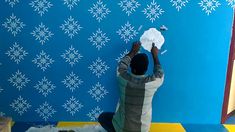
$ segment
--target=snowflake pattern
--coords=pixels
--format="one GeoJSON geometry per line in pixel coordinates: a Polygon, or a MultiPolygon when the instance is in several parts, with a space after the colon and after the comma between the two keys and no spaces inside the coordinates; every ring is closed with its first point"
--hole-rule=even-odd
{"type": "Polygon", "coordinates": [[[41,117],[46,121],[48,120],[48,118],[52,117],[54,113],[55,114],[57,111],[53,109],[51,105],[50,105],[46,102],[43,103],[43,104],[39,106],[40,107],[35,110],[39,115],[41,117]]]}
{"type": "Polygon", "coordinates": [[[126,49],[123,53],[120,53],[120,56],[117,58],[116,59],[117,62],[119,63],[124,56],[130,52],[126,49]]]}
{"type": "Polygon", "coordinates": [[[48,12],[48,9],[52,7],[53,5],[53,4],[46,0],[33,0],[35,1],[30,1],[32,2],[28,4],[33,8],[34,8],[34,11],[39,12],[37,13],[41,16],[44,15],[45,12],[48,12]]]}
{"type": "Polygon", "coordinates": [[[99,51],[104,45],[105,47],[105,44],[109,41],[111,40],[107,37],[106,38],[106,33],[103,33],[100,29],[99,27],[97,31],[95,32],[97,33],[92,33],[94,34],[87,39],[92,43],[92,45],[96,46],[96,47],[99,51]]]}
{"type": "Polygon", "coordinates": [[[207,15],[209,15],[213,12],[211,11],[215,11],[215,9],[221,5],[219,2],[220,1],[212,0],[202,0],[200,1],[202,2],[198,3],[202,8],[202,10],[206,12],[207,15]]]}
{"type": "Polygon", "coordinates": [[[129,21],[123,26],[120,27],[122,28],[118,30],[117,33],[120,37],[121,35],[121,39],[123,39],[127,44],[132,38],[133,40],[133,36],[134,38],[138,33],[135,29],[135,27],[130,24],[129,21]]]}
{"type": "Polygon", "coordinates": [[[99,116],[103,111],[104,110],[100,110],[102,109],[98,106],[96,107],[90,111],[87,115],[90,119],[92,121],[96,121],[99,116]]]}
{"type": "Polygon", "coordinates": [[[0,117],[2,117],[6,115],[4,112],[0,112],[0,117]]]}
{"type": "Polygon", "coordinates": [[[84,82],[78,77],[80,76],[78,76],[72,72],[67,76],[66,75],[66,79],[65,79],[61,82],[67,87],[65,88],[69,88],[72,92],[76,89],[79,88],[79,84],[80,85],[84,82]]]}
{"type": "Polygon", "coordinates": [[[65,34],[69,34],[67,35],[72,39],[77,33],[78,35],[78,31],[79,31],[83,28],[78,24],[78,20],[77,22],[71,15],[67,20],[66,22],[64,19],[64,25],[63,23],[60,27],[65,34]]]}
{"type": "Polygon", "coordinates": [[[26,101],[28,100],[23,99],[20,95],[18,98],[13,101],[10,105],[14,110],[15,111],[21,116],[23,114],[28,111],[28,109],[32,106],[26,101]]]}
{"type": "Polygon", "coordinates": [[[3,90],[0,86],[0,94],[3,90]]]}
{"type": "Polygon", "coordinates": [[[8,2],[11,7],[15,7],[13,6],[15,5],[20,2],[18,1],[20,0],[5,0],[5,2],[8,2]]]}
{"type": "Polygon", "coordinates": [[[88,92],[91,96],[93,98],[98,102],[103,98],[104,98],[104,96],[108,94],[108,91],[103,87],[105,86],[102,86],[99,82],[94,86],[92,86],[92,90],[91,88],[88,92]]]}
{"type": "Polygon", "coordinates": [[[135,13],[136,9],[141,5],[135,0],[121,0],[123,1],[119,1],[121,2],[117,4],[122,8],[122,10],[123,12],[124,10],[129,17],[134,11],[135,13]]]}
{"type": "Polygon", "coordinates": [[[50,67],[50,65],[54,63],[54,60],[49,57],[51,56],[48,55],[42,50],[39,55],[36,55],[36,58],[33,59],[32,62],[38,65],[36,66],[39,67],[44,71],[48,68],[50,67]]]}
{"type": "Polygon", "coordinates": [[[107,5],[102,3],[104,2],[100,0],[98,0],[96,4],[93,4],[93,8],[92,6],[88,11],[94,16],[92,17],[95,17],[98,22],[102,22],[100,21],[102,20],[107,17],[105,16],[107,15],[112,11],[108,10],[110,9],[105,6],[107,5]]]}
{"type": "Polygon", "coordinates": [[[10,47],[10,51],[9,49],[6,53],[10,58],[12,60],[14,60],[18,65],[22,59],[23,61],[24,59],[24,58],[28,53],[24,50],[22,49],[24,48],[19,45],[20,44],[14,43],[12,47],[10,47]]]}
{"type": "Polygon", "coordinates": [[[80,0],[63,0],[65,5],[67,5],[67,6],[70,10],[75,6],[77,5],[80,0]]]}
{"type": "Polygon", "coordinates": [[[39,40],[39,42],[43,45],[47,40],[48,42],[50,37],[51,38],[54,34],[50,32],[48,28],[42,23],[37,27],[34,28],[36,29],[32,32],[31,33],[35,38],[35,40],[39,40]]]}
{"type": "Polygon", "coordinates": [[[182,10],[182,7],[186,6],[186,4],[190,1],[188,0],[172,0],[169,2],[171,2],[173,7],[174,5],[178,12],[181,8],[182,10]]]}
{"type": "Polygon", "coordinates": [[[84,106],[78,101],[80,100],[78,100],[72,96],[69,100],[65,101],[67,102],[63,104],[65,105],[61,105],[67,110],[65,111],[69,112],[73,117],[76,112],[80,112],[78,111],[84,106]]]}
{"type": "Polygon", "coordinates": [[[15,87],[20,91],[23,87],[26,87],[26,84],[30,81],[27,77],[26,78],[24,74],[22,74],[18,69],[17,72],[14,74],[11,75],[13,76],[9,78],[8,81],[15,87]]]}
{"type": "Polygon", "coordinates": [[[229,3],[227,4],[233,8],[235,7],[235,0],[225,0],[229,3]]]}
{"type": "Polygon", "coordinates": [[[38,84],[33,87],[36,88],[39,92],[40,93],[45,97],[50,93],[52,93],[52,89],[53,91],[56,87],[50,82],[52,81],[47,81],[49,80],[45,77],[40,81],[38,81],[38,84]]]}
{"type": "Polygon", "coordinates": [[[70,62],[69,63],[73,68],[73,64],[74,66],[76,62],[77,64],[78,60],[80,60],[83,56],[77,52],[79,51],[77,50],[71,45],[72,46],[68,49],[70,50],[65,50],[65,53],[64,53],[60,56],[66,60],[66,62],[70,62]]]}
{"type": "Polygon", "coordinates": [[[99,56],[96,60],[96,61],[91,62],[94,64],[92,64],[88,67],[92,72],[94,74],[99,78],[103,75],[101,74],[105,74],[105,73],[109,68],[105,63],[104,61],[100,59],[100,58],[99,56]]]}
{"type": "Polygon", "coordinates": [[[21,23],[20,18],[17,18],[12,12],[12,15],[8,18],[6,18],[6,21],[1,25],[4,26],[7,30],[7,31],[12,33],[14,37],[22,30],[24,26],[26,26],[22,21],[21,23]]]}
{"type": "Polygon", "coordinates": [[[160,8],[160,5],[158,4],[153,0],[150,5],[147,5],[147,9],[146,7],[142,12],[146,15],[146,18],[149,18],[152,23],[157,19],[155,18],[159,18],[161,14],[162,15],[164,12],[164,10],[160,8]]]}

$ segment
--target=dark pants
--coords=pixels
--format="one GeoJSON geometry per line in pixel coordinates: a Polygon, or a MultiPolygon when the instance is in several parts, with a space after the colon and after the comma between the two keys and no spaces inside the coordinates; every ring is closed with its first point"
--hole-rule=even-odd
{"type": "Polygon", "coordinates": [[[100,114],[98,118],[98,121],[105,130],[109,132],[115,132],[115,130],[113,126],[112,121],[114,114],[113,112],[104,112],[100,114]]]}

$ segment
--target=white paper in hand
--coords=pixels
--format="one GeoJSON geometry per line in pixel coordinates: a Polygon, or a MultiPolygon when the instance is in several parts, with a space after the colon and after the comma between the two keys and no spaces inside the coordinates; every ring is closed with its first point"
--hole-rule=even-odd
{"type": "Polygon", "coordinates": [[[150,52],[152,47],[153,42],[157,48],[160,49],[161,49],[162,45],[163,45],[165,40],[163,36],[160,31],[159,31],[155,28],[150,28],[149,30],[145,31],[143,35],[140,38],[141,46],[146,50],[150,52]]]}

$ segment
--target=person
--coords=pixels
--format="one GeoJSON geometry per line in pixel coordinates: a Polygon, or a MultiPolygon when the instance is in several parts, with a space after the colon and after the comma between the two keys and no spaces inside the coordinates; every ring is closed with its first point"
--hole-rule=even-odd
{"type": "Polygon", "coordinates": [[[102,127],[109,132],[149,132],[150,128],[152,116],[152,101],[154,94],[157,90],[162,84],[164,79],[164,74],[159,61],[158,56],[158,49],[153,45],[151,51],[152,56],[154,64],[153,69],[153,75],[145,75],[148,68],[149,61],[147,55],[143,53],[138,53],[140,48],[141,44],[140,42],[134,42],[131,50],[126,56],[122,58],[118,66],[117,70],[117,74],[118,82],[120,90],[120,97],[116,112],[117,113],[108,112],[104,112],[99,115],[98,120],[102,127]],[[127,71],[130,65],[131,73],[127,71]]]}

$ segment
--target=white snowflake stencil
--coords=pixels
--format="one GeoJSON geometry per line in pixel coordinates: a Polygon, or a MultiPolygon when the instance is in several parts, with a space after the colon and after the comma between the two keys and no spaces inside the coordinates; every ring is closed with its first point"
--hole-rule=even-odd
{"type": "Polygon", "coordinates": [[[103,111],[104,110],[100,110],[102,109],[98,106],[96,107],[90,111],[87,115],[90,119],[92,121],[96,121],[99,116],[103,111]]]}
{"type": "Polygon", "coordinates": [[[72,46],[68,49],[70,50],[65,50],[65,53],[64,53],[60,56],[66,60],[66,62],[68,62],[73,68],[73,64],[74,66],[76,62],[77,64],[78,60],[80,60],[83,56],[77,52],[79,51],[77,50],[71,45],[72,46]]]}
{"type": "Polygon", "coordinates": [[[43,103],[43,104],[39,106],[40,107],[35,110],[36,112],[37,113],[38,113],[40,117],[42,117],[45,121],[49,120],[47,119],[53,116],[53,114],[54,114],[58,111],[56,111],[51,107],[53,106],[51,106],[46,102],[43,103]]]}
{"type": "Polygon", "coordinates": [[[40,16],[44,15],[45,12],[48,12],[48,9],[52,7],[54,5],[49,2],[50,1],[44,0],[33,0],[35,1],[30,1],[32,2],[28,4],[35,9],[33,10],[39,13],[37,14],[40,14],[40,16]]]}
{"type": "Polygon", "coordinates": [[[6,115],[4,112],[0,112],[0,117],[2,117],[6,115]]]}
{"type": "Polygon", "coordinates": [[[36,58],[33,59],[32,62],[38,65],[36,66],[39,67],[44,71],[48,68],[50,67],[50,65],[54,63],[54,60],[49,57],[51,56],[48,55],[42,50],[39,55],[36,55],[36,58]]]}
{"type": "Polygon", "coordinates": [[[94,74],[99,78],[104,74],[105,74],[105,73],[109,68],[105,63],[104,61],[100,59],[100,58],[99,56],[96,60],[96,61],[91,62],[94,64],[92,64],[88,67],[92,72],[94,74]]]}
{"type": "Polygon", "coordinates": [[[28,111],[28,109],[32,106],[26,101],[28,100],[24,100],[20,95],[18,98],[13,101],[10,105],[14,110],[15,111],[21,116],[23,114],[28,111]]]}
{"type": "Polygon", "coordinates": [[[15,7],[13,6],[15,5],[20,2],[18,1],[20,0],[5,0],[5,2],[8,2],[11,7],[15,7]]]}
{"type": "Polygon", "coordinates": [[[158,4],[153,0],[150,5],[147,5],[147,9],[146,7],[142,12],[146,15],[146,18],[149,18],[152,23],[157,19],[155,18],[159,18],[161,14],[162,15],[164,12],[164,10],[160,8],[160,5],[158,4]]]}
{"type": "Polygon", "coordinates": [[[45,97],[50,93],[52,93],[52,89],[53,90],[56,88],[51,82],[50,80],[49,82],[45,76],[41,81],[38,81],[38,84],[33,87],[36,88],[39,92],[40,93],[45,97]]]}
{"type": "Polygon", "coordinates": [[[235,7],[235,0],[225,0],[229,3],[227,4],[233,8],[235,7]]]}
{"type": "Polygon", "coordinates": [[[69,34],[67,35],[72,39],[77,33],[78,35],[78,31],[79,31],[83,28],[78,24],[78,20],[77,22],[71,15],[67,20],[66,22],[64,19],[64,25],[63,23],[60,27],[65,34],[69,34]]]}
{"type": "Polygon", "coordinates": [[[115,60],[119,63],[124,56],[130,52],[126,49],[123,53],[120,53],[120,56],[115,60]]]}
{"type": "Polygon", "coordinates": [[[213,12],[211,11],[215,11],[215,9],[221,5],[219,2],[220,1],[212,0],[201,0],[201,2],[197,4],[201,5],[199,6],[203,8],[201,9],[206,12],[207,15],[209,15],[213,12]]]}
{"type": "Polygon", "coordinates": [[[130,24],[129,21],[123,26],[120,27],[122,28],[118,30],[117,33],[120,37],[121,35],[121,39],[123,39],[127,44],[132,38],[133,40],[133,36],[134,38],[138,33],[135,29],[135,27],[130,24]]]}
{"type": "Polygon", "coordinates": [[[91,96],[93,98],[98,102],[103,98],[104,98],[105,95],[109,93],[108,92],[104,87],[105,86],[102,86],[99,82],[94,86],[92,86],[92,90],[91,88],[88,92],[91,96]]]}
{"type": "Polygon", "coordinates": [[[171,0],[170,2],[172,3],[172,7],[173,5],[177,10],[178,12],[181,8],[182,10],[182,7],[186,6],[186,4],[190,1],[188,0],[171,0]]]}
{"type": "Polygon", "coordinates": [[[80,112],[78,111],[84,106],[78,101],[80,100],[78,100],[72,96],[69,100],[65,101],[67,102],[63,104],[65,105],[61,105],[67,110],[65,111],[69,112],[73,117],[76,112],[80,112]]]}
{"type": "Polygon", "coordinates": [[[6,31],[11,32],[15,37],[20,31],[21,33],[21,29],[22,30],[24,26],[26,26],[22,21],[21,23],[20,18],[17,18],[12,12],[12,15],[8,18],[6,18],[6,22],[5,22],[1,25],[3,26],[8,30],[6,31]]]}
{"type": "Polygon", "coordinates": [[[37,27],[34,28],[36,29],[32,32],[31,33],[35,38],[35,40],[37,40],[43,45],[47,40],[48,42],[50,37],[51,38],[54,34],[50,32],[48,28],[42,23],[37,27]]]}
{"type": "Polygon", "coordinates": [[[71,71],[70,75],[66,76],[66,80],[65,78],[62,82],[62,84],[63,82],[67,89],[68,87],[72,92],[76,89],[79,88],[79,84],[80,85],[84,82],[78,77],[80,76],[78,76],[72,72],[71,71]]]}
{"type": "Polygon", "coordinates": [[[0,94],[3,90],[0,86],[0,94]]]}
{"type": "Polygon", "coordinates": [[[141,5],[135,0],[121,0],[123,1],[119,1],[121,2],[117,4],[122,8],[122,10],[123,12],[124,10],[129,17],[134,11],[135,13],[136,9],[141,5]]]}
{"type": "Polygon", "coordinates": [[[20,44],[14,43],[12,47],[10,47],[10,51],[9,49],[5,54],[6,54],[11,58],[9,59],[14,60],[18,65],[22,59],[23,61],[24,59],[24,58],[28,53],[24,50],[22,49],[24,48],[19,45],[20,44]]]}
{"type": "Polygon", "coordinates": [[[64,4],[66,4],[70,10],[75,6],[77,5],[77,3],[81,0],[63,0],[64,2],[64,4]]]}
{"type": "Polygon", "coordinates": [[[22,88],[26,86],[26,85],[30,80],[27,78],[26,78],[24,74],[22,74],[18,69],[17,72],[14,74],[11,75],[13,76],[9,78],[8,81],[15,87],[20,91],[22,88]]]}
{"type": "Polygon", "coordinates": [[[100,29],[99,27],[97,31],[95,32],[97,33],[91,33],[94,34],[87,39],[92,43],[92,45],[96,46],[96,47],[99,51],[104,45],[105,47],[105,44],[110,40],[107,36],[106,38],[106,33],[103,33],[100,29]]]}
{"type": "Polygon", "coordinates": [[[100,0],[98,0],[96,4],[93,4],[93,8],[92,6],[88,11],[93,15],[93,17],[97,18],[95,19],[99,21],[97,22],[99,22],[105,18],[106,16],[107,15],[112,11],[108,10],[110,9],[105,6],[107,5],[102,3],[104,2],[100,0]]]}

